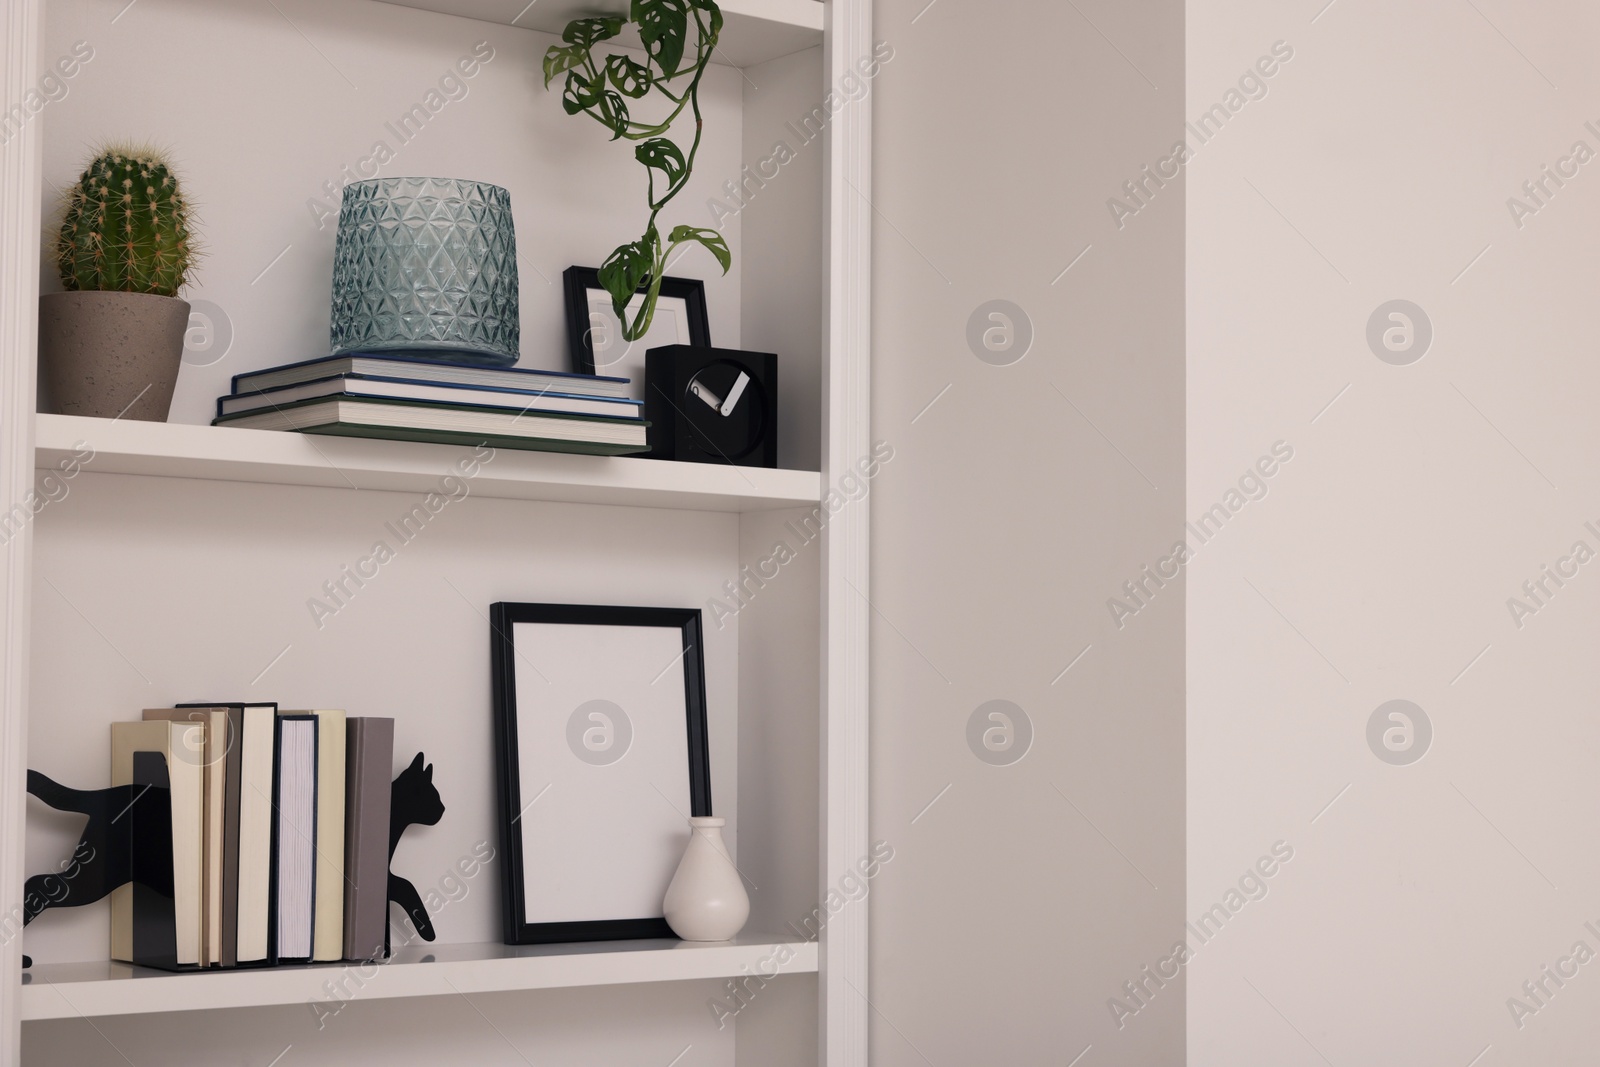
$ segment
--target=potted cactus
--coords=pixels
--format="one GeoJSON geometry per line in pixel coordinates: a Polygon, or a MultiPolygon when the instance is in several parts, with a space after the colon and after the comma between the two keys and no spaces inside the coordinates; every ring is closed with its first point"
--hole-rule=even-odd
{"type": "Polygon", "coordinates": [[[64,214],[54,254],[64,292],[40,297],[40,368],[52,408],[62,414],[165,421],[181,363],[190,304],[177,298],[196,256],[190,232],[190,210],[168,160],[157,150],[115,145],[98,152],[65,197],[64,214]]]}

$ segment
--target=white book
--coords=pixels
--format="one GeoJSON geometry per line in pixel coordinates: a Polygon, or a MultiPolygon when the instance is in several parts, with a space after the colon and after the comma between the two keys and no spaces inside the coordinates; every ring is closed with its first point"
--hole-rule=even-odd
{"type": "Polygon", "coordinates": [[[278,744],[276,786],[274,794],[277,817],[275,881],[275,956],[282,961],[308,961],[313,957],[317,836],[317,774],[318,720],[314,715],[286,713],[277,717],[278,744]]]}

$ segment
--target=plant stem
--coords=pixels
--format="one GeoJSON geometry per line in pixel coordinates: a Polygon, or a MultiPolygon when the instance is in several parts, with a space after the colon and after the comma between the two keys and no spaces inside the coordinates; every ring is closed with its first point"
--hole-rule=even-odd
{"type": "Polygon", "coordinates": [[[661,210],[677,196],[687,184],[703,137],[703,116],[699,107],[698,91],[714,45],[709,45],[707,31],[698,8],[693,11],[698,34],[697,59],[694,76],[681,101],[673,113],[673,119],[681,113],[686,103],[692,105],[695,121],[695,135],[681,180],[667,192],[659,204],[653,201],[653,168],[649,168],[649,194],[652,199],[652,210],[645,233],[654,235],[654,254],[648,293],[639,313],[632,323],[628,322],[625,306],[620,317],[624,341],[635,341],[647,334],[651,326],[668,259],[671,253],[682,241],[675,242],[663,249],[655,222],[661,210]]]}

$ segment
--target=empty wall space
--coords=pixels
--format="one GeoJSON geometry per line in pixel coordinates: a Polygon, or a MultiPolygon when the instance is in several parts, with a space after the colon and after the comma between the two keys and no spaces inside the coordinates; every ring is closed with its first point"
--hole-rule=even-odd
{"type": "Polygon", "coordinates": [[[717,177],[715,194],[707,200],[705,225],[726,225],[736,218],[745,247],[760,253],[745,257],[739,264],[743,344],[748,350],[776,352],[779,358],[779,463],[786,468],[809,470],[821,468],[821,418],[822,319],[814,311],[821,304],[823,276],[821,221],[813,206],[822,201],[826,159],[826,130],[815,117],[823,99],[816,87],[821,81],[822,48],[813,48],[744,69],[743,153],[738,171],[717,177]]]}
{"type": "Polygon", "coordinates": [[[1180,3],[964,4],[956,0],[885,0],[876,5],[876,36],[894,52],[871,85],[874,114],[874,436],[894,449],[872,486],[872,675],[872,833],[895,853],[871,885],[873,1063],[882,1067],[991,1063],[1064,1065],[1091,1047],[1081,1064],[1177,1064],[1183,1056],[1185,1003],[1180,978],[1119,1032],[1105,1004],[1181,936],[1184,868],[1184,590],[1176,579],[1120,630],[1104,603],[1182,535],[1184,199],[1170,186],[1133,225],[1117,230],[1104,201],[1166,147],[1181,121],[1184,16],[1180,3]]]}
{"type": "Polygon", "coordinates": [[[1240,105],[1188,164],[1188,519],[1219,505],[1276,445],[1294,453],[1271,477],[1248,480],[1188,568],[1188,919],[1238,900],[1188,967],[1189,1065],[1447,1063],[1502,1067],[1579,1063],[1592,1054],[1600,980],[1573,959],[1578,941],[1598,951],[1600,861],[1587,845],[1600,805],[1593,772],[1600,580],[1574,558],[1577,541],[1598,550],[1595,395],[1593,308],[1600,179],[1575,161],[1577,141],[1596,152],[1596,10],[1582,3],[1190,2],[1187,118],[1196,120],[1238,88],[1240,105]],[[1279,841],[1294,854],[1270,879],[1240,882],[1279,841]],[[1293,55],[1267,79],[1240,80],[1276,47],[1293,55]],[[1530,200],[1524,186],[1550,166],[1569,175],[1530,200]],[[1547,566],[1569,578],[1527,595],[1547,566]]]}

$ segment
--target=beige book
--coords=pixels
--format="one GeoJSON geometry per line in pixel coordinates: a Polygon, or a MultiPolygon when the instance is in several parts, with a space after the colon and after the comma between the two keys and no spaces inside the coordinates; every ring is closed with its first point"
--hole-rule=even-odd
{"type": "MultiPolygon", "coordinates": [[[[134,752],[154,752],[166,759],[171,805],[176,964],[199,965],[203,938],[202,877],[205,727],[198,723],[144,721],[111,724],[111,780],[113,787],[134,782],[134,752]]],[[[111,958],[134,963],[134,887],[129,883],[112,891],[111,958]]]]}
{"type": "Polygon", "coordinates": [[[223,933],[223,873],[228,727],[227,708],[209,708],[144,709],[144,721],[162,720],[185,723],[200,723],[204,729],[203,780],[204,799],[202,864],[203,884],[202,906],[204,937],[202,941],[200,962],[204,967],[221,964],[223,933]]]}
{"type": "Polygon", "coordinates": [[[271,705],[250,705],[243,708],[241,779],[240,791],[237,926],[237,958],[240,963],[257,963],[269,960],[269,913],[271,886],[275,733],[275,712],[271,705]]]}
{"type": "Polygon", "coordinates": [[[316,875],[315,879],[314,944],[314,961],[336,961],[344,958],[344,936],[346,789],[347,716],[344,710],[317,710],[310,713],[318,718],[316,875]]]}

